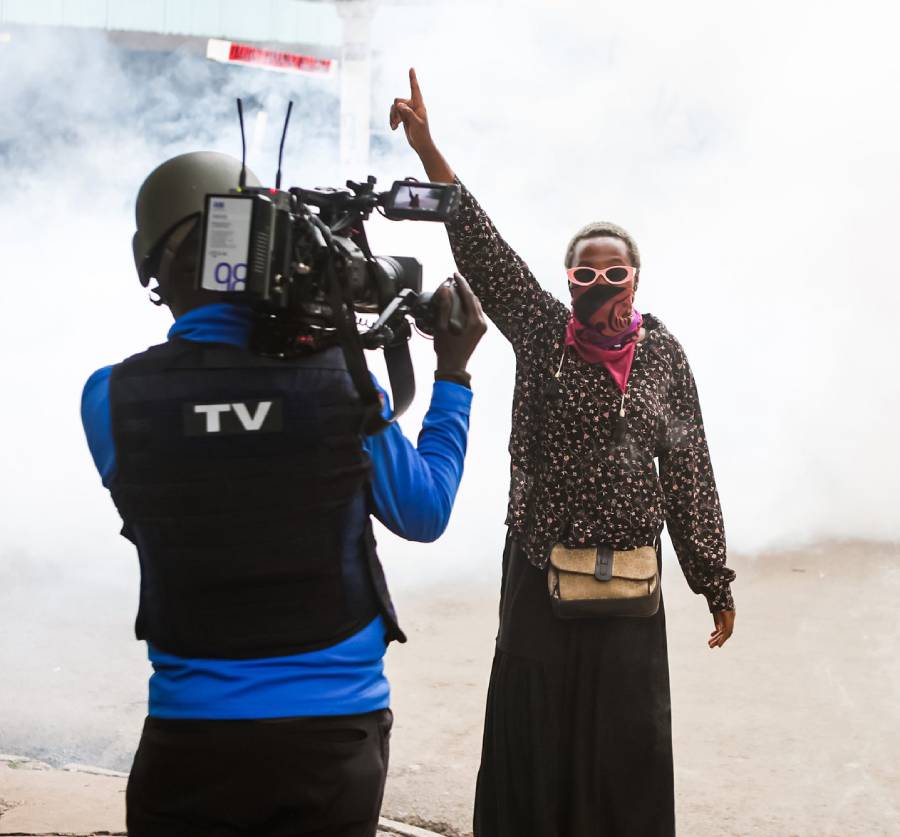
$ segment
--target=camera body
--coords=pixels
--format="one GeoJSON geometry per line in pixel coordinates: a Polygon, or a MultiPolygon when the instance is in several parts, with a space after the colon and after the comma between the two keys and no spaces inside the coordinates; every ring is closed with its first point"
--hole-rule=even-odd
{"type": "MultiPolygon", "coordinates": [[[[230,300],[248,302],[262,315],[253,343],[255,351],[284,358],[319,348],[336,340],[336,308],[348,303],[356,312],[380,314],[375,324],[361,335],[364,348],[386,347],[409,336],[408,316],[414,319],[419,329],[432,334],[437,313],[432,294],[422,294],[422,266],[416,259],[403,256],[374,256],[369,248],[363,224],[375,210],[392,220],[448,221],[459,203],[459,188],[454,184],[421,183],[413,180],[396,181],[388,192],[376,192],[374,176],[363,183],[348,181],[346,189],[312,189],[238,188],[226,194],[206,195],[198,284],[201,289],[221,293],[230,300]]],[[[460,302],[452,291],[451,329],[461,330],[463,323],[460,302]]]]}

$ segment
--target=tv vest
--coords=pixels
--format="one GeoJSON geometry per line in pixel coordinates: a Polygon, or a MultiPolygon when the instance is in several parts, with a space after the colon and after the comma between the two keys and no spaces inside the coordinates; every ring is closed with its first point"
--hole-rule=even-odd
{"type": "Polygon", "coordinates": [[[290,655],[327,647],[353,635],[380,613],[386,622],[388,639],[406,640],[398,625],[376,549],[369,514],[369,460],[362,443],[363,410],[338,347],[299,360],[285,361],[263,358],[239,347],[174,339],[132,357],[113,368],[110,383],[111,418],[118,465],[109,486],[124,523],[122,533],[137,546],[142,572],[136,636],[180,657],[248,658],[290,655]]]}

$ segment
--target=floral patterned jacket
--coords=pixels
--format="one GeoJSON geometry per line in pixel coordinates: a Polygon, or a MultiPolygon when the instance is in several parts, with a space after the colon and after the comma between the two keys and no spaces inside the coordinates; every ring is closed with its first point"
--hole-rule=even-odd
{"type": "Polygon", "coordinates": [[[646,338],[638,344],[625,396],[625,435],[613,433],[622,394],[603,365],[589,365],[563,343],[570,308],[543,290],[523,260],[508,246],[472,195],[462,184],[461,209],[447,228],[456,264],[481,300],[485,312],[513,346],[517,361],[510,442],[511,486],[506,522],[535,566],[544,568],[555,542],[570,546],[605,544],[619,550],[654,544],[665,522],[690,589],[705,596],[712,611],[734,608],[730,585],[735,573],[726,566],[726,547],[723,521],[693,376],[681,345],[656,317],[644,315],[646,338]]]}

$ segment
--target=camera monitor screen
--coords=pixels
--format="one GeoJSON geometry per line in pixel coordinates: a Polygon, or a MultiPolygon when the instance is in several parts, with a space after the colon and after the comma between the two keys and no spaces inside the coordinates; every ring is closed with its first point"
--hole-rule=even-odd
{"type": "Polygon", "coordinates": [[[459,188],[453,184],[422,183],[411,180],[395,181],[385,205],[385,213],[389,218],[440,221],[447,221],[452,215],[458,202],[459,188]]]}

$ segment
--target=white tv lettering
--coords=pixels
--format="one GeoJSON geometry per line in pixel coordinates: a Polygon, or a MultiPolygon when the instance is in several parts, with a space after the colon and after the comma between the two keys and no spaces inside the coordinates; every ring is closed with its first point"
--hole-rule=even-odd
{"type": "Polygon", "coordinates": [[[216,433],[221,431],[221,414],[231,410],[231,405],[227,404],[211,404],[207,405],[194,405],[194,412],[198,414],[206,414],[206,432],[211,433],[216,433]]]}
{"type": "Polygon", "coordinates": [[[272,405],[272,401],[265,401],[258,404],[255,415],[251,416],[249,411],[246,405],[242,403],[234,403],[231,406],[246,431],[257,431],[261,428],[267,416],[272,405]]]}
{"type": "Polygon", "coordinates": [[[206,415],[206,432],[211,433],[221,432],[221,415],[233,410],[245,431],[257,431],[261,429],[268,415],[272,405],[272,401],[262,401],[258,405],[253,415],[244,403],[198,405],[194,405],[194,413],[206,415]]]}

